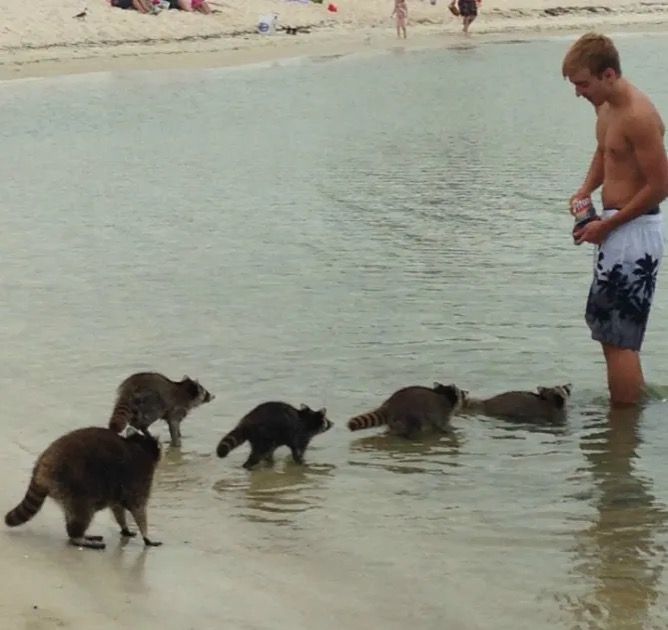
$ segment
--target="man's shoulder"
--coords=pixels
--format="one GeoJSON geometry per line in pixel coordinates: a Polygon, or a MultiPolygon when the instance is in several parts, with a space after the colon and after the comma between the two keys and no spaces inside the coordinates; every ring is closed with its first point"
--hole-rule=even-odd
{"type": "Polygon", "coordinates": [[[637,119],[655,118],[660,120],[660,115],[656,107],[648,95],[638,88],[633,87],[632,97],[629,102],[626,113],[630,118],[637,119]]]}

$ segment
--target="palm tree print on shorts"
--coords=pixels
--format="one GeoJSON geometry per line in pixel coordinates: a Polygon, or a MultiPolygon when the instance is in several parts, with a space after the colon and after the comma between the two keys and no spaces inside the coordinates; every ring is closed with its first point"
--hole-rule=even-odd
{"type": "Polygon", "coordinates": [[[592,337],[598,341],[619,347],[639,350],[644,337],[655,287],[660,260],[647,253],[632,264],[617,263],[606,269],[604,252],[600,250],[597,260],[594,280],[591,287],[586,307],[586,321],[592,331],[592,337]]]}

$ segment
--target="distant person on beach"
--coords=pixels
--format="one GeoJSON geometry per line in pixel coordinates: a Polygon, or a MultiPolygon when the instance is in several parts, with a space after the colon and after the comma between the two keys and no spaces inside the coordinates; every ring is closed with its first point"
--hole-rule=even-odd
{"type": "Polygon", "coordinates": [[[563,58],[562,73],[575,87],[575,95],[585,97],[596,109],[596,131],[597,147],[583,184],[571,198],[571,213],[576,200],[585,200],[602,185],[603,214],[573,232],[577,244],[587,242],[597,246],[593,278],[586,306],[586,320],[593,338],[601,343],[606,362],[609,393],[612,404],[636,404],[641,400],[645,385],[640,359],[640,353],[664,248],[663,225],[659,205],[668,195],[668,160],[664,143],[665,128],[659,113],[648,97],[623,77],[618,51],[609,37],[589,32],[574,43],[563,58]]]}
{"type": "Polygon", "coordinates": [[[407,22],[408,12],[406,0],[395,0],[394,8],[392,16],[395,16],[397,37],[401,37],[402,32],[405,40],[407,36],[407,22]]]}
{"type": "Polygon", "coordinates": [[[141,13],[152,13],[152,4],[151,0],[111,0],[111,6],[114,7],[124,9],[133,9],[141,13]]]}
{"type": "Polygon", "coordinates": [[[206,14],[211,14],[212,11],[206,0],[168,0],[170,4],[170,9],[177,9],[185,11],[191,11],[200,12],[206,14]]]}
{"type": "Polygon", "coordinates": [[[457,0],[458,4],[459,13],[462,18],[463,30],[464,34],[468,34],[469,28],[472,23],[476,18],[478,14],[478,6],[481,0],[457,0]]]}
{"type": "MultiPolygon", "coordinates": [[[[206,0],[167,0],[170,9],[176,9],[190,12],[195,11],[210,15],[212,11],[206,0]]],[[[153,6],[153,0],[111,0],[111,6],[123,9],[134,9],[141,13],[155,13],[153,6]]]]}

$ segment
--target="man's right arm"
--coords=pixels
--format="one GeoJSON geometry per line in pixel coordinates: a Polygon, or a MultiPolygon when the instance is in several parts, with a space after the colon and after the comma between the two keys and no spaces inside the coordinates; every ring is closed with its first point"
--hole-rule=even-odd
{"type": "Polygon", "coordinates": [[[603,184],[604,176],[604,158],[602,149],[598,146],[593,157],[588,171],[584,181],[576,193],[572,195],[569,201],[571,215],[575,216],[575,211],[573,207],[574,200],[585,198],[589,196],[598,188],[603,184]]]}
{"type": "Polygon", "coordinates": [[[578,192],[581,197],[588,196],[603,184],[604,176],[604,158],[603,151],[599,145],[595,152],[585,179],[578,192]]]}

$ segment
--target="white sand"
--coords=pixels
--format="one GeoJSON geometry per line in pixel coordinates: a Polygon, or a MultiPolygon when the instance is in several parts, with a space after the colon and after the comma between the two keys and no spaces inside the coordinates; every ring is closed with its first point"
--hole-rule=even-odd
{"type": "MultiPolygon", "coordinates": [[[[389,47],[396,45],[391,0],[336,0],[338,13],[327,12],[327,2],[321,5],[282,0],[209,0],[217,13],[209,16],[172,10],[153,16],[112,8],[103,0],[41,0],[34,2],[0,1],[0,78],[7,78],[120,68],[142,68],[228,65],[284,57],[389,47]],[[307,25],[312,28],[309,34],[260,36],[254,32],[259,16],[278,12],[280,25],[307,25]],[[85,19],[74,18],[85,6],[88,10],[85,19]]],[[[530,35],[553,30],[577,31],[663,28],[668,22],[668,3],[656,1],[611,0],[598,4],[590,0],[484,0],[480,16],[472,28],[473,37],[530,35]],[[546,13],[560,8],[565,10],[558,15],[546,13]]],[[[409,46],[441,46],[461,40],[460,21],[447,11],[447,1],[438,0],[434,7],[426,0],[409,0],[409,46]]]]}

